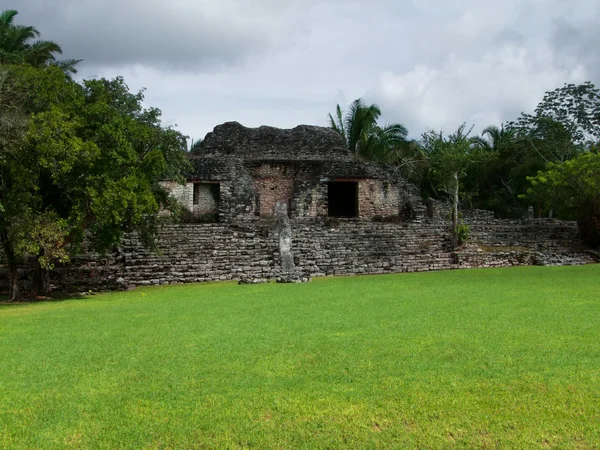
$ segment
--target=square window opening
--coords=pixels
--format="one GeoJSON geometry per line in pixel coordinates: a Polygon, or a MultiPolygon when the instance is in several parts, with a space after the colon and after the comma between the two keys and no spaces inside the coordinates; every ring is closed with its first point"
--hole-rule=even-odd
{"type": "Polygon", "coordinates": [[[353,218],[358,217],[358,182],[352,181],[337,181],[328,183],[328,216],[332,217],[349,218],[353,218]]]}

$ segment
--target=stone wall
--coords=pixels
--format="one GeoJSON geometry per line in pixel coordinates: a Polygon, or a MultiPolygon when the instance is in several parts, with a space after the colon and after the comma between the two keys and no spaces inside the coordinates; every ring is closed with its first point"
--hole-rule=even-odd
{"type": "Polygon", "coordinates": [[[358,218],[369,219],[375,216],[399,216],[405,204],[411,204],[417,217],[425,217],[425,208],[417,190],[393,173],[388,173],[381,167],[364,163],[347,162],[297,161],[253,161],[246,170],[243,165],[236,168],[236,177],[232,180],[226,180],[217,172],[200,174],[206,177],[190,176],[186,184],[182,185],[168,181],[162,183],[182,205],[192,212],[201,214],[214,211],[214,205],[206,189],[201,197],[198,206],[193,203],[199,197],[193,193],[196,185],[219,184],[220,192],[218,205],[219,221],[224,222],[257,221],[262,218],[271,216],[274,205],[279,201],[288,205],[290,217],[294,219],[313,219],[327,217],[329,204],[328,185],[331,181],[352,181],[358,183],[358,218]]]}
{"type": "Polygon", "coordinates": [[[258,206],[258,215],[261,217],[268,217],[273,215],[273,209],[277,202],[281,202],[289,206],[294,194],[294,180],[293,173],[287,173],[286,167],[268,164],[263,166],[256,172],[254,180],[254,189],[256,193],[258,206]]]}
{"type": "Polygon", "coordinates": [[[374,216],[393,216],[399,214],[400,208],[399,189],[388,182],[372,179],[360,180],[358,184],[358,194],[359,218],[370,218],[374,216]]]}
{"type": "Polygon", "coordinates": [[[217,213],[218,211],[220,196],[220,182],[197,182],[193,184],[193,212],[200,215],[204,214],[217,213]]]}
{"type": "MultiPolygon", "coordinates": [[[[295,263],[300,276],[316,276],[393,273],[480,267],[493,267],[538,264],[580,264],[598,262],[598,254],[587,250],[580,244],[576,223],[550,220],[522,221],[492,221],[476,220],[471,223],[472,238],[468,245],[458,251],[451,251],[449,247],[449,228],[447,223],[430,221],[398,223],[373,222],[355,219],[338,219],[322,221],[291,221],[295,263]]],[[[133,236],[126,238],[120,251],[108,257],[90,254],[75,258],[73,264],[57,268],[52,272],[51,281],[57,291],[109,290],[135,285],[165,284],[253,278],[272,279],[280,274],[278,239],[269,221],[250,223],[191,224],[166,227],[160,234],[158,254],[144,250],[133,236]]],[[[22,267],[23,283],[27,283],[31,275],[30,268],[22,267]]],[[[7,289],[6,274],[0,280],[0,292],[7,289]]]]}

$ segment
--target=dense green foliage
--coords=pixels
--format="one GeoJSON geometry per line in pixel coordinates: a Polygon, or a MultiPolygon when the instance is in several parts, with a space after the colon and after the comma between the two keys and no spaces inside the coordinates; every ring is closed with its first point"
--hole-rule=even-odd
{"type": "Polygon", "coordinates": [[[106,294],[80,300],[0,306],[0,448],[445,448],[594,448],[600,440],[600,355],[598,351],[600,311],[599,265],[579,267],[494,269],[327,279],[317,279],[308,284],[239,286],[231,284],[185,285],[106,294]]]}
{"type": "MultiPolygon", "coordinates": [[[[38,259],[40,276],[34,284],[34,290],[44,292],[47,288],[47,270],[55,262],[68,260],[67,245],[70,251],[76,251],[86,232],[92,248],[103,252],[117,244],[125,231],[137,230],[146,243],[150,243],[157,224],[159,208],[168,206],[168,196],[158,185],[161,179],[178,179],[187,166],[185,138],[178,131],[160,126],[160,110],[142,107],[143,93],[131,94],[122,79],[84,81],[82,85],[66,79],[60,69],[52,67],[39,69],[23,65],[13,66],[1,65],[0,70],[0,98],[2,113],[0,120],[0,205],[0,240],[12,271],[20,257],[31,255],[38,259]]],[[[12,283],[11,297],[18,297],[17,285],[12,283]]]]}
{"type": "Polygon", "coordinates": [[[548,207],[556,210],[564,216],[571,217],[579,220],[580,230],[585,241],[592,246],[600,246],[600,153],[591,151],[561,163],[549,163],[544,171],[539,172],[537,176],[530,179],[532,186],[528,191],[528,195],[538,198],[544,198],[548,207]]]}
{"type": "Polygon", "coordinates": [[[468,181],[473,191],[478,193],[472,199],[473,206],[496,211],[500,217],[520,217],[528,207],[533,207],[538,217],[554,213],[557,217],[572,218],[567,205],[558,205],[559,199],[554,200],[543,197],[551,192],[547,190],[543,196],[540,190],[531,191],[530,179],[548,167],[555,167],[591,150],[600,139],[600,93],[594,85],[588,82],[581,85],[567,85],[547,93],[537,107],[533,114],[523,113],[517,120],[508,123],[501,128],[491,127],[484,130],[485,139],[476,139],[475,144],[488,151],[491,156],[485,163],[475,167],[468,181]]]}
{"type": "MultiPolygon", "coordinates": [[[[563,144],[569,144],[587,146],[600,142],[600,90],[590,82],[586,82],[580,85],[566,84],[562,87],[546,93],[533,114],[522,113],[516,121],[509,123],[511,127],[519,131],[528,132],[539,127],[549,120],[562,128],[563,137],[567,136],[569,141],[563,144]]],[[[558,153],[564,153],[565,149],[558,148],[558,153]]]]}
{"type": "MultiPolygon", "coordinates": [[[[422,148],[428,160],[428,164],[424,179],[424,189],[429,188],[432,194],[439,197],[438,192],[443,192],[450,199],[452,206],[452,215],[451,219],[452,225],[453,246],[457,246],[459,242],[459,202],[470,194],[461,187],[470,167],[474,164],[482,162],[480,155],[486,156],[485,152],[481,152],[478,147],[473,145],[472,140],[469,136],[471,130],[466,130],[466,125],[462,124],[452,135],[444,136],[443,132],[429,131],[423,135],[422,148]]],[[[465,235],[463,226],[461,235],[465,235]]]]}
{"type": "MultiPolygon", "coordinates": [[[[464,135],[456,142],[457,133],[446,138],[441,131],[431,130],[423,134],[420,141],[409,141],[404,133],[402,139],[385,141],[386,145],[374,146],[380,150],[360,153],[364,158],[398,165],[406,177],[420,186],[424,198],[447,200],[455,207],[459,201],[463,208],[476,208],[494,211],[500,218],[519,218],[525,216],[531,207],[537,217],[551,216],[568,219],[578,219],[582,226],[594,228],[593,219],[599,212],[589,212],[597,207],[586,208],[582,207],[591,198],[597,198],[600,192],[586,193],[585,201],[581,196],[579,206],[575,208],[561,189],[548,188],[552,182],[536,184],[537,188],[532,189],[532,182],[538,174],[544,179],[555,179],[542,173],[558,171],[568,173],[571,185],[586,184],[586,180],[577,178],[596,170],[590,165],[593,158],[581,157],[587,153],[597,153],[600,148],[600,91],[590,81],[580,85],[569,84],[547,93],[532,114],[523,113],[515,120],[499,126],[492,125],[484,129],[481,136],[469,137],[464,125],[457,132],[464,135]],[[558,167],[576,159],[578,170],[572,171],[572,166],[558,167]]],[[[352,149],[368,148],[369,136],[378,134],[361,131],[377,129],[376,121],[382,113],[376,105],[366,106],[360,99],[355,101],[345,117],[338,104],[335,116],[329,115],[331,127],[345,137],[347,145],[352,149]]],[[[452,223],[456,229],[456,217],[452,223]]],[[[595,238],[587,242],[598,242],[595,238]]]]}
{"type": "Polygon", "coordinates": [[[19,298],[17,263],[26,256],[36,257],[37,267],[32,294],[46,294],[48,287],[48,271],[55,263],[68,261],[70,253],[79,250],[85,234],[91,249],[103,252],[117,244],[125,231],[137,231],[145,244],[151,245],[159,221],[158,210],[170,206],[171,200],[158,183],[163,179],[180,180],[188,165],[185,155],[187,148],[185,137],[175,130],[161,126],[161,113],[159,109],[143,107],[143,92],[131,93],[122,78],[89,80],[79,84],[64,76],[75,72],[74,66],[78,61],[58,61],[55,56],[62,52],[59,45],[50,41],[33,41],[40,33],[32,26],[17,25],[13,22],[18,11],[8,10],[0,13],[0,240],[11,278],[9,298],[19,298]]]}

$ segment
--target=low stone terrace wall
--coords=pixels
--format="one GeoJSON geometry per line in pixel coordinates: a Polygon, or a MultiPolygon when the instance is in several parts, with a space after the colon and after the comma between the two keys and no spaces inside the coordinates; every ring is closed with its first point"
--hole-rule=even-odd
{"type": "MultiPolygon", "coordinates": [[[[454,252],[450,248],[449,224],[437,221],[416,221],[404,223],[391,223],[349,219],[320,222],[292,222],[294,255],[297,268],[301,276],[318,276],[395,273],[485,267],[501,267],[523,265],[549,265],[598,263],[598,254],[586,249],[580,242],[576,223],[552,220],[511,221],[473,218],[467,221],[471,229],[471,238],[468,244],[454,252]]],[[[160,233],[157,254],[142,248],[135,236],[127,236],[118,252],[104,257],[91,253],[74,257],[72,264],[55,268],[50,275],[54,291],[77,292],[122,289],[134,286],[245,279],[270,279],[278,277],[280,264],[277,237],[267,221],[239,224],[192,224],[167,226],[160,233]]],[[[21,281],[24,287],[31,281],[32,268],[24,265],[21,269],[21,281]]],[[[7,271],[0,266],[0,292],[7,290],[7,271]]]]}

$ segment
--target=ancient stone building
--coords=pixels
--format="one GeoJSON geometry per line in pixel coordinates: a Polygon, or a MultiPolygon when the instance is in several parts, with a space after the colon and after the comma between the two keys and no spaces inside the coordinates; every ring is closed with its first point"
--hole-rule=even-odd
{"type": "Polygon", "coordinates": [[[255,129],[246,128],[235,121],[218,126],[208,135],[191,159],[194,169],[184,186],[171,182],[165,183],[182,204],[198,215],[214,214],[219,222],[254,221],[270,217],[277,202],[287,205],[289,217],[293,220],[307,220],[327,217],[369,219],[375,216],[388,217],[401,217],[407,214],[424,214],[425,209],[414,186],[406,183],[394,168],[356,160],[344,146],[341,137],[331,129],[304,125],[287,131],[265,126],[255,129]]]}
{"type": "MultiPolygon", "coordinates": [[[[424,205],[415,187],[405,182],[394,168],[357,160],[345,149],[339,135],[328,129],[305,125],[286,131],[266,126],[250,130],[237,123],[224,123],[209,133],[191,159],[193,169],[184,185],[168,181],[163,182],[192,214],[190,223],[167,225],[159,233],[156,252],[144,249],[135,235],[128,235],[111,255],[87,253],[73,257],[72,264],[57,266],[51,273],[51,284],[56,291],[79,291],[121,289],[133,286],[226,280],[306,280],[313,276],[375,274],[500,266],[582,264],[600,261],[599,253],[583,247],[576,223],[553,220],[497,220],[487,211],[463,212],[471,231],[469,244],[452,249],[447,208],[439,204],[424,205]]],[[[31,264],[22,264],[20,281],[25,290],[34,273],[31,264]]],[[[7,290],[7,277],[0,256],[0,293],[7,290]]]]}

